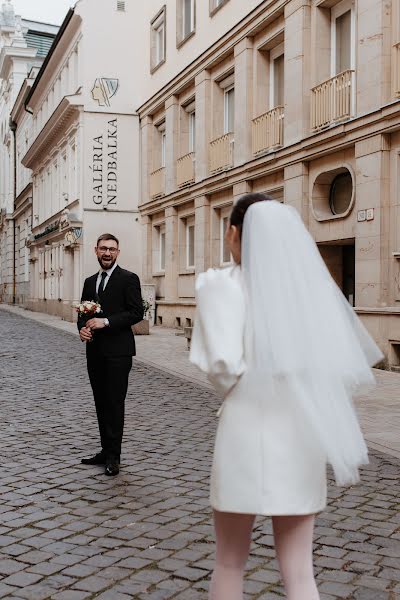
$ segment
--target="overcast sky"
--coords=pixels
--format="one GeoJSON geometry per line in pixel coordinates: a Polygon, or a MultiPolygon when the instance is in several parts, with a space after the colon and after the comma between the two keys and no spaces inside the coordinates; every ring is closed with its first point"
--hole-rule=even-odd
{"type": "Polygon", "coordinates": [[[67,13],[69,8],[75,4],[75,0],[12,0],[16,13],[27,19],[30,19],[52,24],[60,25],[67,13]]]}

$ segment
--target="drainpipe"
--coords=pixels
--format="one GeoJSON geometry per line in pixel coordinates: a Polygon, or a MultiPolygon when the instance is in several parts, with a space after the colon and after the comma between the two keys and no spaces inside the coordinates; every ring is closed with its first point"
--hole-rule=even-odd
{"type": "MultiPolygon", "coordinates": [[[[9,126],[13,134],[13,198],[13,213],[16,209],[17,187],[17,149],[16,136],[17,124],[10,118],[9,126]]],[[[16,226],[15,219],[13,216],[13,304],[16,304],[16,226]]]]}

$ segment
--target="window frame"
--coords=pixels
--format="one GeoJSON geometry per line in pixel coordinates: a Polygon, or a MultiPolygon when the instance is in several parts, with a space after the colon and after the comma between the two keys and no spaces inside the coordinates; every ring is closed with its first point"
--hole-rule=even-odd
{"type": "Polygon", "coordinates": [[[166,269],[166,228],[164,223],[158,227],[158,272],[164,273],[166,269]],[[164,240],[164,242],[161,241],[164,240]]]}
{"type": "Polygon", "coordinates": [[[209,16],[212,17],[224,6],[230,1],[228,0],[210,0],[209,5],[209,16]]]}
{"type": "MultiPolygon", "coordinates": [[[[275,105],[275,61],[282,56],[284,57],[284,42],[283,42],[272,49],[269,54],[269,105],[271,110],[280,106],[279,104],[275,105]]],[[[285,94],[285,88],[284,90],[284,96],[285,94]]]]}
{"type": "Polygon", "coordinates": [[[347,12],[351,12],[350,41],[350,70],[355,71],[356,65],[356,24],[354,0],[343,0],[331,8],[331,62],[330,67],[331,73],[331,77],[334,77],[339,74],[336,67],[336,54],[337,46],[336,48],[337,28],[337,19],[339,18],[347,12]]]}
{"type": "Polygon", "coordinates": [[[223,90],[224,94],[224,135],[230,133],[234,133],[235,105],[235,84],[233,83],[227,87],[223,90]],[[233,127],[229,128],[230,113],[229,110],[229,93],[233,91],[233,127]]]}
{"type": "Polygon", "coordinates": [[[150,61],[150,72],[152,74],[166,62],[166,39],[167,35],[166,24],[166,4],[161,9],[151,21],[150,24],[150,50],[151,54],[150,61]],[[161,27],[163,28],[163,41],[162,46],[158,46],[157,42],[158,38],[157,39],[158,32],[161,27]],[[161,60],[157,55],[157,49],[162,48],[163,54],[161,60]]]}
{"type": "Polygon", "coordinates": [[[188,113],[188,147],[189,153],[193,153],[195,152],[196,144],[196,113],[195,109],[188,113]]]}
{"type": "Polygon", "coordinates": [[[224,260],[225,239],[225,235],[226,227],[224,223],[226,219],[229,223],[229,216],[231,209],[231,207],[220,208],[220,213],[219,217],[220,223],[220,252],[219,261],[221,268],[232,264],[232,256],[230,253],[230,258],[228,262],[224,260]]]}
{"type": "Polygon", "coordinates": [[[178,49],[188,40],[195,34],[196,30],[196,0],[190,0],[191,12],[191,28],[189,32],[185,32],[185,24],[186,20],[185,9],[185,0],[177,0],[177,7],[176,28],[177,36],[176,45],[178,49]]]}
{"type": "Polygon", "coordinates": [[[161,142],[160,164],[160,168],[165,168],[166,166],[166,133],[165,129],[164,129],[160,131],[161,137],[160,144],[161,142]]]}
{"type": "Polygon", "coordinates": [[[196,217],[192,216],[185,219],[185,239],[186,243],[185,262],[185,266],[187,270],[195,270],[195,258],[196,260],[195,251],[196,248],[195,241],[196,234],[195,229],[195,218],[196,217]],[[193,229],[193,260],[192,265],[190,259],[190,229],[193,229]]]}

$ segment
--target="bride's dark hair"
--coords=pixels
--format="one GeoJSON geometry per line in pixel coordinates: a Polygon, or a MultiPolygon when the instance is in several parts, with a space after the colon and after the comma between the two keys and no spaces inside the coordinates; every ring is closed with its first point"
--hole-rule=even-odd
{"type": "Polygon", "coordinates": [[[271,197],[263,193],[249,193],[242,196],[236,203],[233,207],[231,212],[230,219],[230,224],[235,226],[239,229],[241,234],[245,215],[249,207],[253,204],[257,202],[268,201],[273,200],[271,197]]]}

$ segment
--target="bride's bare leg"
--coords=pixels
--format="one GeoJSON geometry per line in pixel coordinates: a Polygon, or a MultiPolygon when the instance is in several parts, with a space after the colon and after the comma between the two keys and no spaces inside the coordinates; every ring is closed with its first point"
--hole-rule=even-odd
{"type": "Polygon", "coordinates": [[[214,522],[216,537],[216,554],[215,565],[210,588],[210,600],[242,600],[243,596],[243,576],[250,549],[251,539],[255,516],[251,515],[226,513],[214,511],[214,522]]]}
{"type": "Polygon", "coordinates": [[[313,567],[312,546],[315,515],[295,516],[273,517],[273,523],[276,553],[288,600],[319,600],[319,595],[314,578],[313,567]]]}

